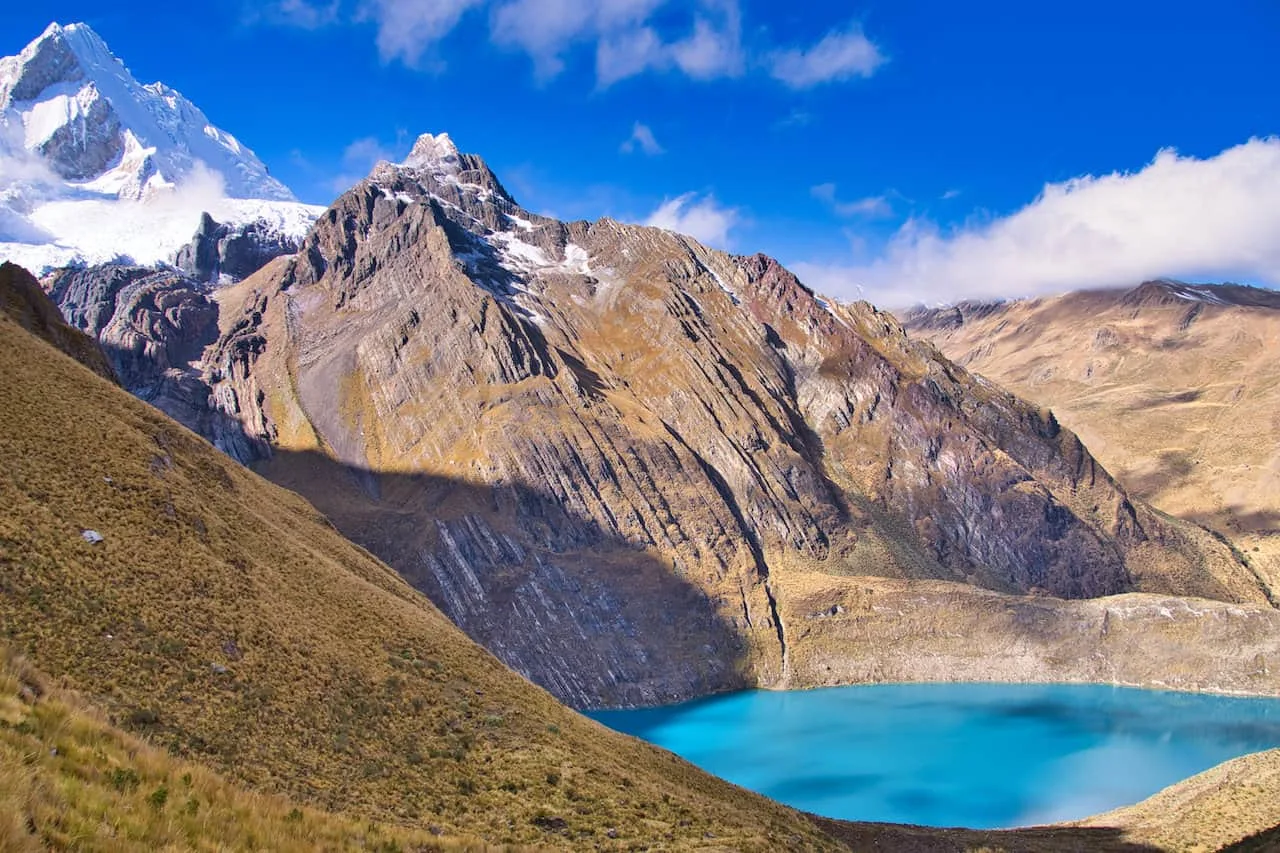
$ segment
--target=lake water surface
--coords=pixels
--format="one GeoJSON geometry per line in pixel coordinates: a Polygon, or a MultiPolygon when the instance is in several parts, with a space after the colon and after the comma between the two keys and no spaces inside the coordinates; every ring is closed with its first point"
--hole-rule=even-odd
{"type": "Polygon", "coordinates": [[[751,691],[662,708],[593,712],[590,716],[611,727],[669,749],[711,773],[800,809],[835,818],[977,828],[1009,827],[1076,819],[1142,800],[1161,789],[1236,756],[1280,746],[1280,700],[1237,698],[1083,685],[909,684],[843,687],[791,692],[751,691]]]}

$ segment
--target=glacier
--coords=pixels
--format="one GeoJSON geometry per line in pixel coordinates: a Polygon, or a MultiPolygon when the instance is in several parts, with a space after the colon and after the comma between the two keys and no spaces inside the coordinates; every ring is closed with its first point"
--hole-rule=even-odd
{"type": "Polygon", "coordinates": [[[165,263],[192,237],[204,212],[231,226],[263,221],[270,230],[300,241],[324,207],[299,203],[290,189],[271,175],[263,162],[233,135],[213,125],[198,107],[164,82],[141,85],[87,24],[52,25],[16,55],[0,58],[0,260],[15,261],[38,275],[56,267],[124,261],[147,265],[165,263]]]}

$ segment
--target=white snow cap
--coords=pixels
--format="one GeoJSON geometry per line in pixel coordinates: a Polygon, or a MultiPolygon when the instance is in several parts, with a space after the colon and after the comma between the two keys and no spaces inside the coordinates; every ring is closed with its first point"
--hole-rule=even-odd
{"type": "Polygon", "coordinates": [[[229,197],[294,201],[292,192],[269,174],[265,165],[232,135],[216,127],[194,104],[164,83],[140,84],[89,25],[79,23],[60,25],[55,22],[17,55],[0,58],[0,131],[31,153],[56,159],[72,156],[85,145],[60,147],[54,155],[46,145],[57,134],[80,140],[102,137],[107,147],[111,136],[117,138],[116,153],[129,148],[129,137],[137,143],[138,155],[128,162],[69,164],[63,173],[74,177],[84,190],[135,198],[145,195],[149,186],[181,183],[198,170],[198,163],[222,178],[229,197]]]}
{"type": "Polygon", "coordinates": [[[140,84],[88,25],[52,23],[17,55],[0,57],[0,260],[11,260],[36,273],[73,263],[94,264],[124,259],[143,264],[167,261],[193,237],[203,211],[232,226],[260,220],[282,234],[300,239],[324,208],[299,204],[248,147],[215,125],[191,102],[164,83],[140,84]]]}
{"type": "Polygon", "coordinates": [[[459,151],[447,132],[436,135],[425,133],[418,138],[409,155],[401,165],[412,168],[429,168],[450,173],[457,173],[461,168],[459,151]]]}

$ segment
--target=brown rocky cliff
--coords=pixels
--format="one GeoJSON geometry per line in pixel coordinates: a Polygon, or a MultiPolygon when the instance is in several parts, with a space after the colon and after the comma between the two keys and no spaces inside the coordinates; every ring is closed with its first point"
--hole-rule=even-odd
{"type": "Polygon", "coordinates": [[[955,367],[870,306],[829,306],[768,257],[731,257],[669,232],[612,222],[560,223],[520,210],[477,158],[431,150],[401,167],[382,165],[322,217],[298,254],[221,293],[223,338],[205,361],[218,365],[213,399],[230,401],[247,434],[272,442],[276,453],[260,470],[314,500],[344,532],[395,566],[506,662],[574,704],[656,702],[757,682],[778,685],[790,682],[785,595],[787,572],[959,580],[1011,593],[1040,592],[1079,598],[1136,590],[1260,601],[1256,582],[1220,543],[1135,506],[1075,437],[1043,413],[955,367]]]}

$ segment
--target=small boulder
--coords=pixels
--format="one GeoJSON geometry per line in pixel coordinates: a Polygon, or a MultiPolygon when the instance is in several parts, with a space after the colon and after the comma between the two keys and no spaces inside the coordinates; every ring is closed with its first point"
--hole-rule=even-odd
{"type": "Polygon", "coordinates": [[[81,533],[82,538],[89,544],[94,545],[104,542],[104,537],[98,531],[90,529],[84,529],[81,533]]]}
{"type": "Polygon", "coordinates": [[[536,816],[532,819],[532,823],[536,826],[548,832],[560,832],[568,828],[568,824],[564,817],[541,814],[536,816]]]}

